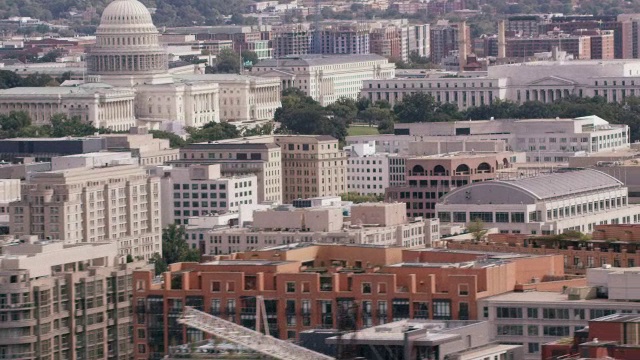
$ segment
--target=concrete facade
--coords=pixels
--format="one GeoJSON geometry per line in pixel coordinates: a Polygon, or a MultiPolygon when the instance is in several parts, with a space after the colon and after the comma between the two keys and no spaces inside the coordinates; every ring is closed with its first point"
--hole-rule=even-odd
{"type": "Polygon", "coordinates": [[[169,224],[186,225],[190,217],[195,217],[218,213],[237,212],[242,204],[257,204],[257,177],[252,174],[248,174],[224,178],[221,174],[221,166],[217,164],[209,165],[193,165],[181,168],[160,168],[155,171],[161,177],[162,205],[162,223],[163,227],[169,224]]]}
{"type": "Polygon", "coordinates": [[[74,168],[65,170],[35,173],[22,187],[21,200],[10,203],[11,233],[16,236],[36,235],[44,239],[63,240],[70,243],[116,242],[121,255],[130,255],[134,258],[148,259],[155,253],[161,252],[160,178],[148,176],[143,168],[135,165],[119,165],[94,168],[74,168]]]}
{"type": "Polygon", "coordinates": [[[351,193],[379,195],[384,195],[385,189],[390,186],[389,175],[389,154],[375,152],[375,143],[352,144],[343,148],[348,153],[346,182],[347,184],[347,192],[351,193]]]}
{"type": "Polygon", "coordinates": [[[134,349],[130,329],[134,322],[131,316],[132,270],[145,266],[143,261],[120,265],[123,260],[115,243],[99,243],[70,245],[55,241],[37,241],[37,237],[25,237],[20,244],[5,245],[0,260],[0,320],[2,326],[0,342],[3,357],[30,360],[50,358],[81,359],[131,359],[134,349]]]}
{"type": "Polygon", "coordinates": [[[363,82],[362,95],[374,101],[387,100],[393,105],[401,100],[404,95],[416,92],[430,93],[437,101],[455,103],[461,109],[484,104],[490,104],[497,99],[523,103],[527,101],[539,101],[547,104],[569,96],[586,97],[601,96],[608,102],[623,102],[626,97],[639,95],[636,84],[640,84],[640,63],[632,60],[576,60],[574,61],[537,61],[522,63],[490,66],[486,73],[464,72],[456,78],[422,78],[418,79],[406,77],[400,78],[367,80],[363,82]]]}
{"type": "Polygon", "coordinates": [[[352,206],[350,218],[343,219],[343,210],[338,207],[316,207],[295,209],[287,207],[272,209],[256,210],[253,214],[253,223],[244,229],[224,224],[215,227],[205,226],[187,226],[187,241],[191,247],[199,249],[202,254],[209,255],[229,254],[233,253],[299,243],[348,244],[357,244],[371,246],[396,246],[408,248],[431,247],[433,242],[439,239],[439,224],[437,220],[407,219],[404,212],[404,203],[367,203],[352,206]]]}

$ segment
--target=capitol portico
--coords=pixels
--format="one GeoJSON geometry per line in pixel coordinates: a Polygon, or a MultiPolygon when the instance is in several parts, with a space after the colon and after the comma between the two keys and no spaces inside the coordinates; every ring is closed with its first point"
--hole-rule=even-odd
{"type": "Polygon", "coordinates": [[[169,70],[167,51],[159,42],[159,34],[146,7],[137,0],[113,0],[105,9],[96,32],[96,42],[86,55],[87,73],[85,83],[59,87],[31,88],[26,87],[0,90],[0,113],[8,113],[12,111],[26,111],[35,124],[48,124],[52,115],[60,113],[71,117],[76,116],[98,128],[102,127],[118,131],[128,130],[132,126],[146,126],[150,129],[168,130],[180,133],[184,127],[200,127],[210,122],[233,121],[245,127],[271,120],[275,111],[280,105],[280,83],[278,79],[267,80],[253,76],[237,75],[202,75],[202,69],[195,65],[169,70]],[[220,96],[221,92],[225,94],[222,105],[220,96]]]}

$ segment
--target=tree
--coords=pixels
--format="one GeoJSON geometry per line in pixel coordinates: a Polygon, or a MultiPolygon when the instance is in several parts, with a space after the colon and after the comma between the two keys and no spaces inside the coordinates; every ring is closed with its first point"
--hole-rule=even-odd
{"type": "Polygon", "coordinates": [[[430,114],[434,113],[437,105],[434,98],[430,95],[420,92],[415,93],[404,96],[403,100],[395,105],[393,110],[395,115],[399,122],[407,123],[422,122],[427,122],[430,118],[430,114]]]}
{"type": "Polygon", "coordinates": [[[384,120],[379,123],[378,126],[378,132],[381,134],[393,134],[394,132],[394,121],[391,119],[387,119],[389,120],[384,120]]]}
{"type": "Polygon", "coordinates": [[[341,200],[344,201],[350,201],[356,204],[360,203],[373,202],[380,202],[384,200],[384,196],[382,195],[363,195],[356,193],[346,193],[341,195],[341,200]]]}
{"type": "Polygon", "coordinates": [[[264,135],[268,135],[272,134],[274,130],[273,123],[270,122],[265,124],[261,126],[257,126],[249,129],[249,128],[244,129],[243,133],[242,134],[243,137],[253,136],[264,135]]]}
{"type": "Polygon", "coordinates": [[[155,138],[164,139],[168,139],[170,143],[170,147],[173,148],[178,148],[183,147],[186,143],[186,141],[181,137],[172,132],[156,130],[150,130],[149,133],[151,133],[154,139],[155,138]]]}
{"type": "Polygon", "coordinates": [[[218,73],[239,73],[241,68],[240,57],[237,53],[230,49],[223,49],[218,55],[216,59],[215,71],[218,73]]]}
{"type": "Polygon", "coordinates": [[[51,117],[51,136],[56,137],[74,136],[79,137],[92,135],[100,131],[92,125],[81,121],[80,116],[74,116],[70,118],[63,114],[56,114],[51,117]]]}
{"type": "Polygon", "coordinates": [[[186,241],[186,233],[184,227],[172,224],[163,230],[162,235],[162,257],[154,256],[152,259],[156,267],[156,274],[159,274],[165,271],[167,265],[180,262],[200,262],[200,253],[198,249],[190,249],[188,244],[186,241]]]}
{"type": "Polygon", "coordinates": [[[365,122],[371,126],[377,126],[382,123],[387,123],[389,122],[394,123],[393,114],[391,110],[387,108],[381,108],[374,106],[362,111],[358,115],[358,119],[363,122],[365,122]]]}
{"type": "Polygon", "coordinates": [[[233,13],[230,19],[230,23],[236,25],[243,25],[245,21],[244,22],[244,17],[239,13],[235,13],[234,15],[233,13]]]}
{"type": "Polygon", "coordinates": [[[349,125],[356,117],[358,113],[358,107],[356,101],[350,98],[345,97],[341,97],[331,104],[325,107],[331,115],[344,120],[349,125]]]}
{"type": "Polygon", "coordinates": [[[467,229],[469,233],[471,233],[473,237],[475,242],[479,242],[483,240],[488,231],[485,227],[485,224],[481,219],[477,218],[467,225],[467,229]]]}
{"type": "Polygon", "coordinates": [[[23,86],[23,79],[13,71],[4,70],[0,70],[0,89],[6,89],[10,88],[23,86]]]}
{"type": "Polygon", "coordinates": [[[187,132],[189,133],[189,143],[199,142],[214,141],[235,138],[239,138],[241,134],[237,127],[231,124],[224,122],[219,123],[213,122],[205,124],[201,129],[191,128],[187,128],[187,132]]]}
{"type": "Polygon", "coordinates": [[[258,63],[259,59],[257,53],[253,51],[247,50],[243,50],[241,53],[243,63],[250,63],[251,65],[252,66],[258,63]]]}

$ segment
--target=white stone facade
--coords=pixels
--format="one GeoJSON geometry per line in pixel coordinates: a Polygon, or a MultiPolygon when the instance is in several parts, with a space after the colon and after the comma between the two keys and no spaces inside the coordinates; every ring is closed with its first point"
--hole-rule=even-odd
{"type": "Polygon", "coordinates": [[[522,103],[528,101],[540,101],[544,103],[551,103],[559,99],[571,96],[584,97],[602,96],[609,102],[623,102],[626,97],[640,95],[640,90],[636,89],[640,82],[640,60],[578,60],[574,61],[546,61],[490,66],[486,73],[461,73],[459,77],[437,77],[380,79],[364,80],[361,95],[374,101],[386,100],[393,106],[409,93],[422,92],[430,94],[439,102],[455,103],[460,109],[487,104],[499,99],[522,103]]]}
{"type": "Polygon", "coordinates": [[[263,77],[275,77],[280,79],[283,89],[290,88],[298,88],[324,106],[328,105],[343,97],[355,99],[359,97],[364,81],[376,79],[389,79],[395,76],[395,65],[380,55],[367,54],[369,55],[309,55],[279,59],[271,59],[265,60],[252,67],[251,74],[263,77]]]}
{"type": "Polygon", "coordinates": [[[347,163],[347,191],[350,193],[357,193],[363,195],[384,195],[386,187],[389,187],[389,154],[383,153],[375,153],[375,143],[366,143],[362,144],[357,144],[345,147],[348,156],[347,163]]]}
{"type": "Polygon", "coordinates": [[[222,177],[220,173],[220,165],[193,165],[185,168],[159,169],[164,175],[161,181],[162,185],[163,201],[162,210],[163,224],[175,223],[179,225],[188,224],[188,218],[217,213],[237,212],[242,204],[257,204],[257,176],[249,175],[229,177],[222,177]]]}
{"type": "Polygon", "coordinates": [[[586,233],[593,232],[595,225],[634,223],[640,213],[640,206],[628,204],[628,190],[620,181],[604,173],[594,170],[578,170],[513,180],[485,181],[458,188],[445,195],[436,205],[436,214],[442,224],[455,223],[468,223],[480,219],[489,228],[498,228],[501,233],[518,233],[538,235],[562,234],[565,230],[574,230],[586,233]]]}

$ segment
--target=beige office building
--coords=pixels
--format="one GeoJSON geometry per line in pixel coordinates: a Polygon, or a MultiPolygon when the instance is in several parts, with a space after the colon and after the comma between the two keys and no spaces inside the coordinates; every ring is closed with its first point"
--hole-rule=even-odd
{"type": "Polygon", "coordinates": [[[250,174],[257,175],[257,202],[267,202],[282,203],[281,170],[281,149],[273,143],[272,137],[265,137],[257,136],[248,138],[234,139],[204,143],[189,144],[180,149],[180,159],[170,163],[176,167],[186,167],[196,164],[220,164],[222,176],[238,176],[250,174]]]}
{"type": "Polygon", "coordinates": [[[294,200],[326,196],[338,196],[347,192],[346,183],[346,176],[347,158],[346,153],[339,148],[338,140],[328,135],[297,135],[293,136],[275,136],[274,140],[282,151],[282,171],[283,203],[290,203],[294,200]]]}
{"type": "Polygon", "coordinates": [[[33,174],[30,180],[23,184],[21,200],[10,203],[10,229],[13,236],[36,235],[45,239],[59,239],[71,243],[117,242],[120,254],[147,259],[157,252],[161,252],[160,197],[160,180],[156,177],[149,177],[144,169],[136,165],[116,165],[92,168],[88,167],[67,169],[33,174]]]}
{"type": "Polygon", "coordinates": [[[131,328],[133,324],[131,303],[132,289],[132,271],[144,267],[143,261],[123,264],[116,243],[64,244],[60,241],[38,241],[36,236],[22,237],[23,243],[5,246],[0,257],[0,358],[5,359],[39,360],[44,359],[97,360],[110,359],[127,360],[132,358],[133,346],[131,328]]]}
{"type": "Polygon", "coordinates": [[[143,127],[135,127],[130,129],[130,134],[106,134],[101,136],[106,139],[106,146],[109,151],[127,151],[131,152],[132,156],[139,158],[140,165],[161,165],[167,162],[178,159],[179,155],[179,150],[170,148],[170,141],[167,139],[154,138],[152,134],[149,134],[147,129],[143,127]]]}
{"type": "Polygon", "coordinates": [[[410,248],[430,247],[433,241],[439,237],[439,223],[437,219],[408,219],[405,214],[405,203],[366,203],[352,206],[350,218],[344,218],[341,207],[331,207],[293,208],[285,206],[274,209],[258,210],[253,213],[253,225],[249,228],[241,228],[225,226],[211,227],[187,226],[187,241],[192,248],[198,248],[203,254],[218,255],[253,250],[296,243],[354,244],[374,246],[398,246],[410,248]]]}

